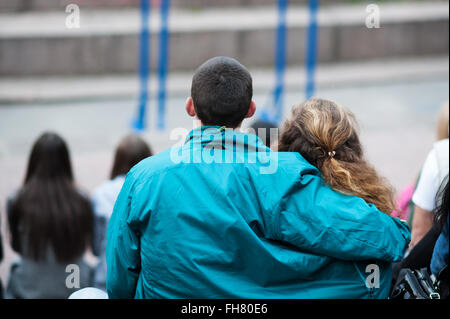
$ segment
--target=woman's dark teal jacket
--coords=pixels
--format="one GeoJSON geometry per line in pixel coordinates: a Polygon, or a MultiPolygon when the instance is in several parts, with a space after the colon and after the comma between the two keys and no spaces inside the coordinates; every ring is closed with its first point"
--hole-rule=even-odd
{"type": "Polygon", "coordinates": [[[256,136],[213,127],[202,127],[192,131],[184,144],[142,161],[130,171],[116,203],[107,231],[107,290],[110,298],[365,298],[387,298],[391,282],[391,263],[401,259],[410,239],[410,233],[406,223],[382,213],[377,208],[361,199],[334,191],[324,183],[318,170],[297,153],[277,153],[261,147],[262,143],[256,136]]]}

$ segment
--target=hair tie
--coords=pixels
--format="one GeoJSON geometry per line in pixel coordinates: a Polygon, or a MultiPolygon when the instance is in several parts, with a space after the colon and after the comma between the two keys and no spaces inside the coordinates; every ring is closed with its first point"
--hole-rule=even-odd
{"type": "Polygon", "coordinates": [[[329,157],[332,158],[336,155],[336,151],[332,151],[328,152],[329,157]]]}

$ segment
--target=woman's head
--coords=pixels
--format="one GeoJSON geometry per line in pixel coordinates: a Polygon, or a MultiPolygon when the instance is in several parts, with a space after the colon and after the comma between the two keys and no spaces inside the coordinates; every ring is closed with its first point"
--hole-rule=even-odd
{"type": "Polygon", "coordinates": [[[47,180],[57,178],[65,178],[69,180],[73,180],[72,168],[71,165],[69,151],[65,141],[57,134],[50,132],[46,132],[40,136],[34,144],[30,155],[25,179],[25,183],[29,182],[32,178],[47,180]]]}
{"type": "Polygon", "coordinates": [[[111,173],[111,179],[121,175],[126,175],[130,169],[144,159],[153,155],[150,147],[143,139],[138,136],[134,135],[128,135],[121,140],[116,150],[114,160],[113,167],[111,173]]]}
{"type": "Polygon", "coordinates": [[[281,142],[286,151],[295,151],[301,153],[310,163],[319,168],[323,167],[323,163],[332,159],[350,162],[354,162],[362,158],[362,148],[359,140],[357,123],[353,114],[337,104],[331,101],[316,99],[312,99],[293,107],[291,118],[287,120],[282,131],[281,142]]]}
{"type": "Polygon", "coordinates": [[[395,209],[394,193],[392,189],[365,160],[359,137],[359,129],[354,113],[331,101],[320,99],[312,99],[293,107],[291,118],[286,121],[280,137],[279,151],[298,152],[310,163],[320,170],[326,183],[335,189],[344,193],[364,198],[367,202],[375,204],[382,211],[389,214],[395,209]]]}

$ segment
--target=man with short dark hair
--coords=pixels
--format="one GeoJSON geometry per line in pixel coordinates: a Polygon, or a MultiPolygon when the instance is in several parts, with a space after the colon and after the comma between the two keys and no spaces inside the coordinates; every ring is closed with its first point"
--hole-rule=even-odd
{"type": "Polygon", "coordinates": [[[197,115],[203,125],[210,126],[225,126],[229,128],[236,128],[240,126],[244,118],[253,116],[256,109],[255,103],[252,100],[253,93],[252,78],[249,72],[236,60],[224,57],[218,57],[210,60],[203,64],[195,73],[192,81],[191,96],[188,100],[187,110],[189,115],[193,116],[197,115]]]}
{"type": "Polygon", "coordinates": [[[239,129],[243,120],[252,117],[256,109],[252,96],[252,79],[247,69],[234,59],[219,57],[208,61],[197,70],[192,81],[192,93],[186,104],[186,112],[197,120],[198,127],[191,131],[183,144],[140,162],[129,173],[117,201],[108,226],[107,239],[107,290],[110,298],[383,298],[389,295],[391,276],[391,263],[401,259],[409,241],[409,231],[406,224],[380,212],[377,208],[359,198],[338,193],[323,183],[319,171],[297,153],[274,153],[255,135],[242,133],[239,129]]]}

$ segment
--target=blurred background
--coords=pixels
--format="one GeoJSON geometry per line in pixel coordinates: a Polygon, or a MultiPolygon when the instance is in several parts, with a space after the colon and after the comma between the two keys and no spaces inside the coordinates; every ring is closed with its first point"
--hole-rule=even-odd
{"type": "MultiPolygon", "coordinates": [[[[0,267],[0,278],[6,283],[10,264],[15,256],[9,247],[5,211],[6,198],[23,184],[27,161],[32,144],[42,132],[50,130],[59,133],[67,142],[70,148],[76,181],[87,193],[109,177],[115,148],[120,138],[132,130],[132,121],[138,113],[140,85],[140,55],[141,13],[139,0],[0,0],[0,211],[5,257],[0,267]],[[77,3],[80,15],[80,28],[68,28],[66,6],[77,3]]],[[[360,121],[362,139],[368,159],[398,190],[414,180],[435,140],[439,111],[449,97],[449,1],[395,1],[321,0],[318,13],[317,64],[315,75],[315,96],[334,100],[351,109],[360,121]],[[380,28],[366,27],[367,7],[376,3],[380,9],[380,28]]],[[[146,128],[141,133],[156,153],[175,145],[170,139],[171,129],[182,127],[191,130],[194,123],[184,112],[185,99],[189,97],[192,74],[202,62],[219,54],[236,58],[249,68],[254,78],[255,100],[259,108],[256,119],[265,108],[271,107],[272,93],[276,80],[276,37],[279,19],[276,0],[172,0],[169,21],[169,41],[165,130],[157,129],[157,120],[159,34],[161,29],[158,1],[154,1],[149,20],[150,58],[146,128]]],[[[305,100],[308,25],[310,14],[307,0],[290,0],[287,15],[286,67],[284,79],[285,92],[282,118],[288,117],[291,106],[305,100]]]]}

